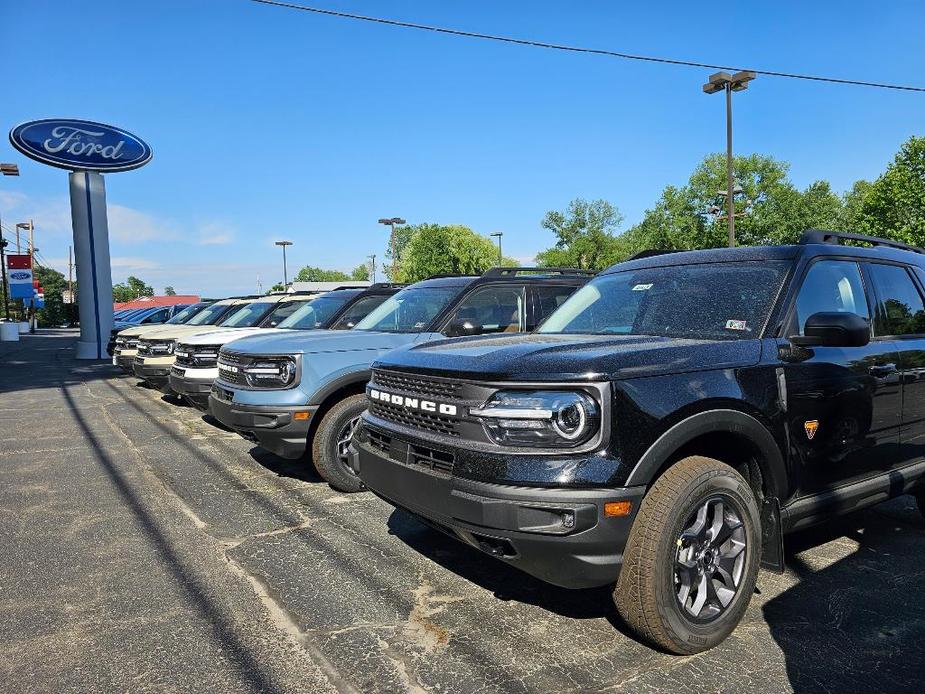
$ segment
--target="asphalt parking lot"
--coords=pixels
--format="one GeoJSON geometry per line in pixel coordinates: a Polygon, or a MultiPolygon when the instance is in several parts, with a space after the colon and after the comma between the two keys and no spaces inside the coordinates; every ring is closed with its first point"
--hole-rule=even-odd
{"type": "Polygon", "coordinates": [[[628,636],[604,590],[570,591],[550,587],[429,529],[368,494],[337,495],[303,463],[281,460],[110,367],[72,361],[73,331],[49,331],[0,348],[0,690],[23,692],[118,691],[326,692],[811,691],[921,691],[925,668],[925,522],[909,496],[788,538],[787,575],[763,573],[743,625],[722,646],[701,655],[682,658],[661,654],[628,636]]]}

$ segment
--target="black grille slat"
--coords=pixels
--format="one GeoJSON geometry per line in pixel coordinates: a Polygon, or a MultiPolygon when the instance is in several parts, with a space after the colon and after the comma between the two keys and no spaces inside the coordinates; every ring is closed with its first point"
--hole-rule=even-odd
{"type": "Polygon", "coordinates": [[[387,455],[391,452],[391,437],[385,435],[371,429],[368,430],[369,443],[371,446],[378,449],[387,455]]]}
{"type": "Polygon", "coordinates": [[[243,372],[240,371],[234,372],[222,368],[223,364],[239,367],[251,364],[253,359],[235,353],[227,352],[221,349],[218,360],[219,378],[228,383],[238,385],[247,385],[243,372]]]}
{"type": "Polygon", "coordinates": [[[459,436],[458,421],[452,418],[434,414],[407,409],[389,404],[381,401],[370,401],[369,410],[374,416],[406,426],[421,429],[432,432],[452,436],[459,436]]]}
{"type": "Polygon", "coordinates": [[[175,361],[179,365],[192,368],[207,368],[216,366],[218,357],[206,357],[198,356],[202,353],[213,354],[217,355],[222,345],[199,345],[195,346],[185,345],[179,345],[175,351],[180,352],[188,353],[190,356],[177,356],[175,361]]]}
{"type": "Polygon", "coordinates": [[[411,445],[409,451],[409,462],[414,465],[424,467],[436,472],[441,472],[447,474],[452,474],[455,464],[455,456],[451,453],[415,445],[411,445]]]}
{"type": "Polygon", "coordinates": [[[460,388],[461,383],[450,381],[445,381],[396,372],[380,370],[376,369],[373,374],[373,383],[387,389],[437,397],[450,398],[456,396],[460,388]]]}

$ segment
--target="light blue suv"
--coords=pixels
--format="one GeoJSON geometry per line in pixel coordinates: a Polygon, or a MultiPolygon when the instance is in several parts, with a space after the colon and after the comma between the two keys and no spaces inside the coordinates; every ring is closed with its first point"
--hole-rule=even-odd
{"type": "Polygon", "coordinates": [[[297,459],[310,450],[312,462],[320,475],[338,491],[359,491],[364,487],[347,463],[347,448],[361,413],[366,409],[365,389],[373,362],[384,353],[401,346],[450,337],[531,331],[594,274],[574,269],[495,268],[480,276],[441,276],[419,282],[393,295],[348,331],[276,331],[272,334],[246,337],[226,344],[219,353],[218,374],[209,398],[210,413],[222,423],[284,458],[297,459]]]}

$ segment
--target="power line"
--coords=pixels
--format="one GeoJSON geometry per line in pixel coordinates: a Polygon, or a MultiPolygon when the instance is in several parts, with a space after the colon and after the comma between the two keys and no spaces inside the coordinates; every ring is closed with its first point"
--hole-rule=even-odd
{"type": "MultiPolygon", "coordinates": [[[[480,39],[525,46],[570,52],[590,54],[639,61],[729,71],[738,71],[745,68],[660,57],[639,55],[607,50],[574,46],[481,33],[356,14],[314,7],[277,0],[248,0],[254,3],[312,13],[398,27],[429,31],[456,36],[480,39]]],[[[795,73],[747,68],[760,75],[830,83],[924,93],[925,87],[912,86],[828,77],[795,73]]]]}

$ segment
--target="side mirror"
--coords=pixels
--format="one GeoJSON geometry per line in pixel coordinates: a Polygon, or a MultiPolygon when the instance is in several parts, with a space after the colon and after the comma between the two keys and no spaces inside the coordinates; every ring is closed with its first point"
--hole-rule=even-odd
{"type": "Polygon", "coordinates": [[[841,312],[818,312],[809,316],[805,324],[803,336],[793,336],[789,338],[790,342],[801,347],[858,347],[867,345],[870,340],[870,330],[868,321],[855,313],[841,312]]]}
{"type": "Polygon", "coordinates": [[[474,323],[468,320],[457,320],[449,323],[444,332],[447,337],[452,337],[478,335],[483,332],[483,326],[474,323]]]}

